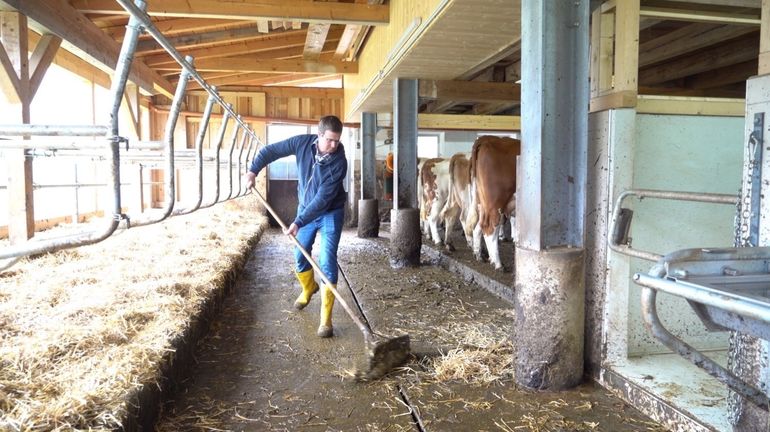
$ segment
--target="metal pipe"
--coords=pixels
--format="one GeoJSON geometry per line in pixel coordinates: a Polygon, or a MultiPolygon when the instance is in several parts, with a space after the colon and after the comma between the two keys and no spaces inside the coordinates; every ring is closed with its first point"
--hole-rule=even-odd
{"type": "MultiPolygon", "coordinates": [[[[644,198],[652,198],[673,200],[736,205],[738,199],[737,195],[709,193],[703,193],[641,189],[631,189],[621,193],[616,200],[613,210],[611,223],[609,233],[614,233],[616,228],[616,224],[620,216],[623,200],[628,197],[634,195],[638,196],[640,200],[644,198]]],[[[625,255],[639,258],[654,262],[657,262],[663,255],[658,254],[651,252],[634,249],[627,245],[622,245],[615,242],[613,235],[610,235],[608,242],[610,249],[614,251],[625,255]]]]}
{"type": "Polygon", "coordinates": [[[102,125],[48,125],[26,124],[13,124],[11,125],[0,125],[0,135],[5,136],[90,136],[94,137],[99,136],[105,136],[110,130],[108,126],[102,125]]]}
{"type": "Polygon", "coordinates": [[[188,214],[198,209],[202,203],[203,191],[203,142],[205,138],[209,123],[210,117],[212,112],[215,99],[211,94],[207,101],[202,119],[200,124],[195,146],[196,152],[196,163],[198,186],[197,193],[197,197],[194,205],[187,209],[178,209],[173,212],[174,215],[188,214]]]}
{"type": "MultiPolygon", "coordinates": [[[[0,259],[12,258],[50,252],[68,248],[97,243],[109,237],[116,229],[123,216],[121,212],[120,191],[120,168],[119,145],[120,141],[119,132],[118,114],[129,73],[139,34],[141,30],[139,22],[135,17],[130,17],[127,25],[127,29],[117,62],[110,92],[113,102],[110,113],[109,128],[106,132],[108,141],[110,140],[109,148],[111,160],[108,185],[112,191],[112,217],[107,222],[101,231],[84,232],[62,239],[53,239],[38,241],[29,241],[19,245],[13,245],[0,251],[0,259]]],[[[135,9],[143,11],[147,4],[142,0],[136,0],[137,5],[135,9]]]]}
{"type": "MultiPolygon", "coordinates": [[[[236,127],[233,133],[233,136],[229,150],[228,163],[229,187],[229,191],[227,197],[222,200],[224,201],[229,200],[232,196],[233,183],[232,180],[232,169],[233,163],[232,165],[233,153],[235,148],[235,144],[237,140],[238,131],[242,128],[240,127],[236,127]]],[[[248,131],[244,129],[244,136],[248,131]]]]}
{"type": "MultiPolygon", "coordinates": [[[[174,153],[174,133],[190,74],[186,68],[181,72],[164,131],[164,139],[166,156],[165,177],[165,201],[164,206],[161,210],[152,212],[147,212],[146,216],[140,217],[136,220],[128,220],[128,225],[138,226],[142,226],[156,223],[166,219],[172,212],[175,201],[175,176],[174,153]]],[[[191,56],[187,56],[188,61],[192,63],[193,59],[191,56]]]]}
{"type": "Polygon", "coordinates": [[[645,284],[649,281],[645,278],[661,280],[650,276],[638,274],[634,276],[646,276],[643,281],[636,281],[643,286],[641,295],[642,311],[645,327],[660,341],[670,349],[704,370],[710,375],[751,401],[758,406],[766,410],[768,406],[767,397],[760,391],[749,385],[732,373],[698,351],[671,333],[663,326],[658,317],[656,307],[656,290],[645,284]]]}
{"type": "MultiPolygon", "coordinates": [[[[144,25],[147,31],[168,53],[175,61],[181,65],[183,70],[187,70],[192,78],[204,89],[215,98],[218,104],[237,121],[240,126],[248,131],[248,126],[241,118],[237,117],[230,104],[227,104],[215,90],[212,86],[208,84],[198,72],[194,68],[191,61],[189,61],[181,55],[161,32],[157,29],[148,15],[141,9],[136,7],[128,0],[115,0],[130,14],[137,17],[144,25]]],[[[260,140],[251,130],[250,132],[255,139],[260,140]]]]}
{"type": "Polygon", "coordinates": [[[244,133],[241,143],[238,156],[238,162],[237,166],[236,175],[238,179],[238,193],[233,197],[237,197],[241,196],[242,187],[242,183],[241,179],[242,175],[241,173],[242,167],[242,163],[244,148],[245,150],[247,140],[250,141],[250,136],[244,133]]]}
{"type": "MultiPolygon", "coordinates": [[[[0,148],[21,149],[41,149],[66,151],[88,149],[107,149],[111,139],[107,139],[102,143],[91,140],[80,143],[75,141],[63,142],[42,142],[34,140],[20,140],[12,139],[8,140],[0,139],[0,148]]],[[[158,150],[163,148],[162,143],[155,141],[138,141],[130,144],[128,149],[124,148],[120,151],[151,150],[158,150]]]]}
{"type": "Polygon", "coordinates": [[[201,206],[201,208],[206,208],[210,207],[218,202],[220,190],[220,152],[226,131],[228,121],[230,117],[229,110],[224,113],[222,122],[216,143],[215,164],[215,194],[213,200],[209,203],[201,206]]]}
{"type": "Polygon", "coordinates": [[[705,305],[710,306],[745,317],[761,321],[770,324],[770,304],[749,297],[743,296],[727,291],[717,290],[706,286],[690,283],[686,280],[673,281],[665,278],[658,278],[638,273],[633,276],[634,282],[642,286],[655,289],[705,305]]]}
{"type": "MultiPolygon", "coordinates": [[[[251,159],[251,154],[254,147],[254,140],[252,137],[249,142],[249,146],[246,155],[246,170],[248,170],[251,159]]],[[[248,191],[244,186],[239,195],[240,196],[245,196],[248,191]]]]}

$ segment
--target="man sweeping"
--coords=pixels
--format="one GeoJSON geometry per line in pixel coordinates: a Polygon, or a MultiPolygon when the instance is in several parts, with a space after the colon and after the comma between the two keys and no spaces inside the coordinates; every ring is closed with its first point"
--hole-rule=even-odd
{"type": "MultiPolygon", "coordinates": [[[[295,237],[305,250],[311,253],[317,232],[321,233],[319,264],[329,281],[336,287],[338,276],[337,252],[343,226],[346,195],[343,184],[347,169],[347,162],[343,146],[340,142],[343,125],[337,116],[325,116],[319,120],[317,135],[309,134],[298,135],[264,147],[258,152],[245,176],[246,187],[250,189],[254,186],[256,176],[265,166],[281,158],[292,155],[296,156],[298,179],[298,203],[297,216],[284,233],[295,237]]],[[[302,290],[293,305],[300,310],[307,306],[313,294],[319,290],[311,265],[299,250],[295,248],[296,275],[302,290]]],[[[325,338],[333,336],[332,313],[335,297],[325,284],[321,293],[321,312],[318,336],[325,338]]]]}

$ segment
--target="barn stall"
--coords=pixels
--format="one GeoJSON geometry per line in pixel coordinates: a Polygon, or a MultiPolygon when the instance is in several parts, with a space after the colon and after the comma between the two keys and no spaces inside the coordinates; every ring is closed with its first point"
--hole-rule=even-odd
{"type": "MultiPolygon", "coordinates": [[[[627,189],[652,188],[662,191],[671,189],[692,191],[695,194],[730,195],[737,187],[719,179],[736,178],[736,184],[740,184],[742,108],[745,104],[739,87],[723,84],[707,87],[699,93],[709,95],[707,98],[638,96],[638,93],[696,94],[692,89],[676,89],[677,85],[690,85],[666,74],[669,66],[660,63],[675,60],[680,53],[653,48],[681,34],[707,35],[712,44],[734,38],[738,39],[732,46],[718,47],[726,52],[742,52],[735,47],[750,47],[752,38],[756,37],[760,5],[747,5],[738,11],[711,5],[714,10],[705,15],[718,17],[716,23],[727,23],[715,30],[699,24],[680,24],[703,20],[703,15],[677,1],[674,9],[661,12],[658,6],[644,3],[635,10],[632,3],[593,5],[592,10],[592,48],[604,50],[592,56],[591,114],[587,117],[587,127],[566,128],[539,137],[527,132],[526,126],[521,135],[525,143],[543,141],[529,150],[525,148],[523,173],[539,165],[547,171],[567,169],[575,174],[572,178],[579,185],[588,185],[561,191],[570,196],[571,208],[580,210],[583,201],[587,208],[596,207],[575,219],[563,219],[563,211],[549,222],[566,223],[554,232],[551,227],[538,233],[529,230],[538,215],[524,215],[524,235],[516,246],[507,244],[504,259],[512,272],[499,274],[472,262],[466,250],[451,255],[423,246],[418,261],[424,265],[413,276],[388,268],[386,254],[392,262],[394,245],[398,246],[399,228],[413,235],[413,225],[383,226],[389,229],[391,241],[371,240],[372,244],[350,238],[350,256],[366,256],[382,263],[376,271],[391,272],[376,278],[393,281],[382,289],[398,289],[397,293],[378,292],[376,287],[367,288],[372,268],[356,271],[357,261],[345,264],[354,268],[350,273],[353,286],[362,286],[363,308],[370,308],[371,320],[384,329],[414,334],[415,360],[407,364],[407,369],[382,382],[382,386],[368,385],[367,392],[350,383],[348,367],[358,351],[354,327],[342,328],[346,343],[355,342],[316,362],[319,366],[315,377],[337,380],[348,385],[345,392],[325,382],[320,387],[343,407],[350,399],[359,400],[362,393],[377,393],[374,401],[360,404],[377,408],[366,412],[365,418],[376,417],[368,427],[352,414],[361,408],[352,407],[337,413],[339,407],[306,408],[315,388],[293,394],[285,388],[306,387],[308,380],[276,379],[274,375],[255,370],[253,362],[269,361],[269,354],[255,353],[254,350],[229,351],[230,345],[241,345],[238,338],[230,338],[224,345],[217,344],[232,334],[241,332],[258,346],[265,346],[268,353],[297,359],[298,363],[314,364],[317,354],[329,346],[303,352],[310,361],[293,351],[302,346],[292,335],[313,328],[313,319],[285,314],[272,316],[272,321],[261,321],[262,317],[254,313],[260,306],[243,308],[244,298],[236,302],[231,315],[240,313],[258,329],[279,323],[283,326],[296,324],[295,331],[269,345],[261,345],[266,340],[276,341],[274,328],[266,333],[250,333],[238,322],[216,324],[213,338],[204,342],[204,351],[209,357],[193,372],[191,381],[199,381],[204,384],[183,386],[191,397],[166,407],[167,414],[158,427],[200,429],[223,427],[253,429],[268,428],[316,427],[317,429],[367,427],[371,430],[388,427],[418,427],[444,429],[455,423],[460,430],[469,424],[505,430],[515,428],[599,428],[605,430],[657,428],[641,419],[625,423],[604,423],[591,416],[595,410],[600,417],[603,407],[613,406],[617,401],[601,399],[594,389],[579,388],[577,395],[568,391],[562,393],[507,393],[513,381],[532,387],[521,382],[523,376],[503,370],[499,379],[495,375],[494,386],[501,386],[490,393],[488,387],[480,390],[477,382],[461,383],[469,377],[458,375],[448,381],[438,373],[445,359],[442,351],[469,354],[466,345],[501,354],[503,366],[513,358],[514,366],[521,368],[521,350],[527,350],[526,338],[512,324],[518,322],[509,305],[495,297],[485,297],[469,280],[514,301],[520,318],[530,311],[527,299],[521,296],[534,289],[559,289],[586,284],[585,354],[588,375],[670,429],[698,430],[698,428],[729,430],[735,420],[737,427],[756,427],[768,416],[753,408],[728,408],[728,388],[685,361],[679,363],[658,346],[646,333],[631,276],[638,271],[644,273],[652,265],[623,258],[634,253],[628,250],[659,250],[659,255],[684,247],[700,247],[707,242],[726,247],[732,243],[728,229],[724,235],[718,234],[733,213],[723,206],[721,214],[708,207],[708,211],[700,208],[654,207],[650,210],[643,206],[651,201],[649,198],[633,207],[635,216],[625,227],[631,234],[610,239],[611,227],[619,219],[611,220],[612,206],[621,204],[621,193],[627,189]],[[545,287],[537,281],[540,271],[527,267],[528,274],[519,271],[524,260],[534,264],[550,258],[546,251],[557,248],[565,236],[570,253],[585,254],[585,280],[580,272],[565,275],[555,285],[545,287]],[[415,298],[415,303],[408,304],[403,291],[415,287],[433,287],[441,293],[448,290],[459,302],[448,301],[443,296],[415,298]],[[453,329],[447,334],[436,330],[436,335],[424,329],[441,329],[445,317],[468,319],[482,327],[453,329]],[[212,373],[205,364],[218,364],[219,356],[236,363],[224,363],[223,370],[238,369],[239,375],[207,376],[212,373]],[[224,389],[215,389],[223,399],[215,400],[210,396],[211,382],[232,382],[235,384],[224,389]],[[460,271],[463,279],[453,279],[451,273],[436,273],[430,262],[460,271]],[[542,156],[561,148],[567,159],[556,157],[557,162],[543,164],[542,156]],[[659,154],[674,149],[683,153],[664,160],[673,162],[673,166],[660,166],[659,154]],[[594,172],[569,159],[580,160],[581,148],[594,163],[594,172]],[[437,316],[443,319],[430,320],[423,304],[444,305],[448,309],[437,308],[437,316]],[[574,146],[549,142],[557,136],[574,136],[574,146]],[[704,218],[682,226],[680,212],[697,219],[700,211],[704,218]],[[401,317],[377,310],[419,310],[401,317]],[[500,343],[499,335],[514,335],[511,346],[500,343]],[[476,417],[477,410],[487,421],[500,412],[500,419],[488,424],[476,417]],[[426,384],[435,400],[426,399],[421,384],[426,384]],[[385,254],[369,254],[365,250],[374,248],[384,250],[385,254]],[[585,218],[588,227],[584,234],[578,223],[585,218]],[[496,306],[486,311],[485,308],[470,308],[488,303],[496,306]],[[396,412],[395,403],[413,407],[396,412]],[[440,400],[444,395],[457,393],[461,397],[440,400]],[[576,401],[589,395],[588,410],[585,404],[576,401]],[[463,337],[485,336],[470,343],[463,337]],[[634,34],[638,32],[641,45],[634,45],[634,34]],[[637,79],[652,88],[637,88],[637,79]],[[729,146],[722,146],[726,142],[738,143],[731,152],[729,146]],[[260,386],[262,393],[253,393],[250,386],[260,386]],[[666,222],[661,215],[673,214],[673,220],[666,222]],[[411,316],[425,317],[425,321],[410,321],[411,316]],[[531,251],[525,260],[512,258],[531,251]],[[663,232],[672,232],[666,237],[670,242],[660,240],[663,232]],[[639,63],[635,63],[633,53],[639,52],[639,63]],[[740,99],[726,99],[717,97],[731,95],[740,99]],[[425,348],[416,342],[430,341],[425,348]],[[247,386],[239,393],[230,390],[247,386]],[[515,409],[526,406],[526,413],[515,409]],[[629,247],[630,238],[638,241],[629,247]],[[470,287],[466,292],[455,287],[470,287]],[[580,415],[583,411],[591,411],[590,415],[580,415]],[[334,423],[344,417],[351,420],[334,423]],[[748,426],[739,422],[750,419],[748,426]],[[469,315],[459,314],[458,307],[469,315]],[[530,405],[516,400],[527,399],[530,405]],[[714,233],[713,239],[703,232],[714,233]],[[668,180],[676,185],[668,188],[668,180]],[[357,280],[357,272],[365,275],[357,280]],[[426,280],[415,277],[425,274],[426,280]],[[652,62],[649,57],[660,56],[652,62]],[[406,276],[406,287],[401,276],[406,276]],[[411,422],[400,423],[405,418],[411,422]]],[[[200,165],[220,175],[214,186],[209,181],[203,194],[206,198],[230,187],[229,194],[222,194],[222,200],[243,194],[233,183],[248,162],[251,143],[269,141],[270,125],[277,120],[309,125],[320,113],[344,113],[350,121],[357,121],[356,113],[378,112],[374,125],[385,131],[392,126],[393,143],[391,149],[402,156],[396,161],[396,191],[392,204],[382,200],[381,204],[386,214],[397,217],[399,210],[412,208],[416,197],[410,156],[417,155],[421,146],[414,145],[418,133],[431,132],[438,137],[438,156],[450,156],[455,151],[467,151],[476,135],[490,133],[516,134],[521,124],[533,124],[533,113],[521,111],[523,123],[518,116],[518,101],[512,99],[535,100],[527,97],[528,86],[522,86],[520,98],[514,95],[517,91],[511,83],[519,78],[532,77],[532,71],[517,63],[525,52],[544,64],[546,70],[580,69],[581,62],[588,63],[587,46],[578,46],[574,53],[586,55],[569,66],[548,63],[552,59],[548,47],[541,50],[524,36],[520,43],[516,28],[509,23],[540,22],[549,26],[549,19],[568,10],[542,11],[523,9],[534,22],[519,18],[518,7],[497,16],[501,26],[514,32],[479,32],[473,22],[490,18],[482,12],[486,6],[503,7],[492,2],[428,2],[406,6],[397,2],[390,5],[390,24],[373,29],[366,45],[357,54],[358,73],[346,75],[343,97],[337,104],[325,105],[332,90],[319,90],[316,94],[328,92],[315,103],[308,90],[286,97],[283,102],[271,103],[269,89],[253,87],[273,78],[253,73],[242,88],[232,88],[230,93],[214,91],[221,99],[208,117],[204,108],[208,91],[197,79],[189,80],[192,88],[184,99],[185,110],[172,101],[173,86],[156,79],[167,98],[154,97],[151,104],[137,97],[142,90],[134,94],[133,118],[129,120],[138,139],[141,134],[149,134],[154,140],[164,136],[175,138],[190,150],[200,147],[209,150],[200,165]],[[217,118],[227,118],[228,102],[238,113],[238,126],[216,126],[217,118]],[[209,135],[201,139],[209,144],[197,144],[195,135],[210,118],[213,122],[209,135]],[[463,35],[463,44],[452,44],[454,62],[443,62],[448,43],[463,35]],[[219,155],[216,130],[226,139],[220,155],[227,160],[227,167],[214,160],[219,155]],[[499,115],[461,115],[488,110],[499,115]],[[185,120],[169,128],[169,120],[178,117],[185,120]],[[142,112],[149,120],[143,124],[135,113],[142,112]],[[465,136],[453,147],[452,136],[465,136]],[[459,29],[474,28],[473,34],[465,34],[459,29]],[[473,80],[490,81],[483,85],[474,85],[473,80]],[[395,90],[391,86],[394,82],[404,86],[395,90]],[[193,90],[198,84],[207,92],[193,90]],[[468,99],[477,103],[468,107],[468,99]],[[396,212],[387,212],[390,205],[396,212]]],[[[141,212],[148,206],[162,209],[174,200],[195,202],[196,171],[167,165],[160,153],[153,160],[137,163],[135,179],[141,186],[128,194],[141,212]],[[179,171],[177,178],[170,181],[167,173],[179,171]],[[152,196],[152,203],[145,204],[147,196],[152,196]]],[[[374,159],[375,170],[387,145],[367,140],[366,127],[371,127],[371,120],[362,117],[360,130],[351,122],[345,141],[352,143],[361,140],[362,154],[351,160],[349,219],[352,224],[362,215],[356,214],[357,197],[366,199],[382,198],[375,184],[378,180],[369,174],[374,159]]],[[[715,352],[720,363],[737,356],[750,371],[757,360],[750,356],[735,355],[722,334],[698,332],[700,323],[677,298],[663,308],[675,311],[676,331],[687,333],[687,338],[700,351],[715,352]]],[[[243,279],[255,284],[249,291],[249,282],[234,282],[234,285],[246,283],[244,289],[235,289],[233,296],[243,293],[253,301],[276,295],[276,303],[270,311],[280,310],[281,295],[289,297],[291,280],[266,278],[267,268],[290,267],[290,263],[277,263],[261,268],[258,260],[245,266],[255,268],[255,274],[243,271],[243,279]],[[273,293],[272,286],[285,287],[273,293]]],[[[292,189],[291,176],[272,171],[261,190],[270,194],[274,204],[284,204],[287,213],[293,206],[280,200],[288,194],[275,191],[292,189]]],[[[552,205],[563,203],[561,195],[549,192],[548,180],[543,179],[543,187],[529,190],[519,199],[518,208],[527,210],[532,204],[543,204],[544,199],[558,197],[552,205]]],[[[43,28],[49,6],[33,2],[15,5],[15,2],[5,2],[33,20],[33,28],[43,28]]],[[[235,74],[230,78],[215,75],[223,72],[211,61],[194,62],[210,82],[220,85],[237,83],[235,74]]],[[[153,65],[159,71],[168,74],[168,62],[174,58],[151,57],[154,48],[146,39],[140,48],[148,52],[139,56],[146,65],[153,65]]],[[[81,14],[92,14],[91,17],[115,13],[118,3],[97,6],[74,3],[72,9],[81,14]]],[[[125,428],[134,428],[134,423],[153,422],[158,404],[150,403],[146,418],[120,418],[125,428]]],[[[569,381],[583,378],[583,368],[572,364],[560,370],[569,381]]],[[[745,80],[751,73],[751,64],[734,72],[731,78],[723,83],[745,80]]],[[[180,147],[175,158],[189,164],[198,163],[192,150],[186,154],[180,147]]],[[[286,255],[286,251],[280,252],[280,238],[272,238],[264,247],[277,255],[286,255]]],[[[116,26],[107,25],[109,20],[97,21],[104,32],[120,40],[116,26]]],[[[15,191],[14,182],[29,176],[26,166],[19,176],[11,173],[8,191],[15,191]]],[[[248,244],[261,236],[261,227],[243,234],[248,244]]],[[[558,89],[579,101],[580,86],[558,89]]],[[[704,42],[680,43],[680,50],[699,50],[704,42]]],[[[530,32],[544,31],[557,37],[563,30],[526,27],[530,32]]],[[[124,411],[105,415],[109,418],[103,427],[115,428],[111,415],[120,417],[124,411]]],[[[762,343],[747,342],[758,353],[761,365],[762,343]]],[[[478,365],[467,366],[473,377],[485,375],[475,369],[478,365]]],[[[255,27],[277,27],[274,21],[258,23],[255,27]]],[[[66,5],[57,5],[57,12],[73,13],[66,5]]],[[[290,22],[281,22],[281,27],[302,30],[290,22]]],[[[56,38],[48,37],[37,43],[44,47],[56,38]]],[[[11,22],[21,22],[18,13],[10,12],[11,22]]],[[[755,377],[760,388],[765,385],[762,373],[755,377]]],[[[336,325],[344,326],[347,319],[335,316],[336,325]]],[[[545,347],[556,350],[555,354],[576,355],[574,351],[559,353],[559,347],[545,347]]],[[[545,386],[560,387],[559,376],[545,386]]],[[[349,65],[337,66],[340,73],[349,73],[349,65]]],[[[64,35],[65,40],[76,40],[83,35],[64,35]]],[[[237,68],[255,68],[254,64],[240,63],[237,68]]],[[[16,129],[20,135],[32,133],[32,129],[16,129]]],[[[291,375],[296,366],[277,373],[291,375]]],[[[545,103],[544,112],[559,111],[545,103]]],[[[235,200],[238,204],[254,197],[244,196],[235,200]]],[[[721,196],[710,201],[729,201],[729,197],[721,196]]],[[[5,150],[8,160],[19,155],[5,150]]],[[[638,419],[633,413],[623,415],[627,419],[638,419]]],[[[34,148],[35,145],[22,144],[16,148],[34,148]]],[[[142,224],[143,217],[128,218],[142,224]]],[[[290,90],[275,91],[285,97],[290,90]]],[[[557,268],[565,263],[557,260],[553,264],[557,268]]],[[[204,51],[194,53],[205,60],[204,51]]],[[[56,28],[56,22],[47,22],[47,26],[56,28]]],[[[126,232],[138,232],[144,228],[131,229],[126,232]]],[[[78,210],[71,220],[79,220],[78,210]]],[[[260,253],[260,245],[254,251],[256,257],[260,253]]],[[[27,210],[31,204],[20,201],[27,210]]],[[[4,44],[13,37],[4,36],[4,44]]],[[[230,306],[225,299],[224,312],[230,306]]],[[[123,215],[123,208],[113,213],[123,215]]],[[[697,75],[698,69],[686,72],[697,75]]],[[[29,223],[21,229],[29,231],[29,223]]],[[[239,11],[229,11],[235,17],[239,11]]],[[[299,22],[307,16],[297,16],[299,22]]],[[[662,296],[659,301],[670,302],[662,296]]],[[[577,331],[573,326],[565,330],[577,331]]],[[[229,37],[238,37],[235,31],[229,37]]],[[[177,390],[177,384],[168,386],[177,390]]]]}

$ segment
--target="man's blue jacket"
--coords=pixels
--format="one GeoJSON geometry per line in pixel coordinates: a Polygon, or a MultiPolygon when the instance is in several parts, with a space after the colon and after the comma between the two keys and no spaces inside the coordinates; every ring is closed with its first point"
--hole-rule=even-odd
{"type": "Polygon", "coordinates": [[[257,174],[268,164],[283,157],[295,155],[296,159],[298,176],[298,200],[299,204],[296,218],[293,222],[300,228],[328,211],[343,208],[347,199],[343,184],[347,169],[347,162],[343,145],[340,143],[336,151],[317,161],[316,157],[318,136],[314,134],[300,135],[263,147],[258,153],[252,162],[250,171],[257,174]]]}

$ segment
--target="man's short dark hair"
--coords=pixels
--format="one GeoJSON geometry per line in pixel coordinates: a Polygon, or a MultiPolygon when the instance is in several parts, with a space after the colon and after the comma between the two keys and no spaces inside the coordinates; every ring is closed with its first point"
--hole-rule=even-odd
{"type": "Polygon", "coordinates": [[[331,132],[340,134],[342,133],[343,125],[340,119],[336,116],[332,115],[328,115],[321,118],[319,122],[318,127],[319,134],[323,135],[325,131],[329,130],[331,132]]]}

